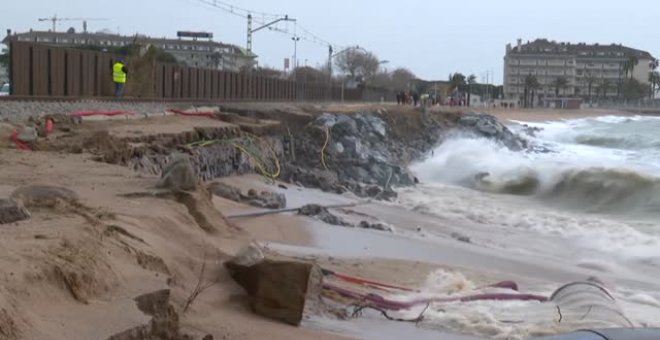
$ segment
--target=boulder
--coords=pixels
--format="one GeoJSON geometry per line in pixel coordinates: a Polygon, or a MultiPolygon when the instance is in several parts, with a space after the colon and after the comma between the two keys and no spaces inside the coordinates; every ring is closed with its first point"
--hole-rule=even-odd
{"type": "Polygon", "coordinates": [[[335,122],[332,128],[332,135],[349,136],[354,136],[359,135],[358,125],[354,118],[347,115],[337,115],[335,118],[335,122]]]}
{"type": "Polygon", "coordinates": [[[182,154],[174,154],[169,163],[163,168],[161,178],[157,185],[158,188],[167,189],[174,191],[186,190],[191,191],[197,189],[198,180],[197,176],[188,157],[182,154]]]}
{"type": "Polygon", "coordinates": [[[31,144],[35,143],[38,137],[38,132],[36,128],[32,127],[24,127],[19,133],[17,137],[18,140],[22,142],[27,144],[31,144]]]}
{"type": "Polygon", "coordinates": [[[450,235],[452,238],[460,242],[467,243],[471,243],[471,239],[470,237],[460,233],[456,232],[452,232],[450,235]]]}
{"type": "Polygon", "coordinates": [[[286,207],[286,197],[284,194],[271,192],[267,191],[262,191],[261,193],[253,195],[248,195],[248,203],[253,206],[270,209],[282,209],[286,207]]]}
{"type": "Polygon", "coordinates": [[[208,186],[208,190],[214,195],[234,201],[239,202],[241,201],[243,195],[239,189],[223,183],[219,182],[213,182],[208,186]]]}
{"type": "Polygon", "coordinates": [[[265,260],[253,265],[246,265],[230,260],[224,264],[230,275],[247,293],[250,299],[251,308],[256,314],[297,326],[301,324],[307,300],[313,301],[317,299],[322,289],[322,273],[319,266],[309,263],[290,261],[283,261],[265,260]]]}
{"type": "Polygon", "coordinates": [[[262,191],[259,193],[251,188],[245,196],[238,188],[219,182],[215,182],[209,185],[208,190],[213,194],[236,202],[245,203],[257,207],[271,209],[281,209],[286,207],[286,197],[284,194],[267,191],[262,191]]]}
{"type": "Polygon", "coordinates": [[[484,137],[494,139],[500,142],[508,148],[515,151],[521,150],[527,147],[528,144],[526,140],[515,134],[498,121],[497,117],[489,114],[471,113],[465,113],[459,120],[459,125],[464,129],[484,137]]]}
{"type": "Polygon", "coordinates": [[[0,224],[7,224],[29,219],[30,215],[29,211],[25,208],[21,202],[18,202],[13,199],[9,198],[10,199],[0,199],[0,224]]]}
{"type": "Polygon", "coordinates": [[[314,217],[319,220],[328,224],[333,225],[350,227],[354,226],[339,217],[329,212],[327,208],[316,204],[310,204],[302,207],[298,210],[298,214],[303,216],[314,217]]]}
{"type": "Polygon", "coordinates": [[[361,221],[358,226],[360,228],[364,229],[368,229],[380,231],[392,232],[395,230],[390,226],[386,225],[382,223],[370,223],[366,221],[361,221]]]}
{"type": "Polygon", "coordinates": [[[147,324],[135,327],[116,334],[108,338],[108,340],[130,340],[153,339],[190,340],[194,339],[190,336],[182,333],[180,329],[180,322],[178,314],[170,302],[170,289],[166,289],[144,294],[139,296],[134,299],[139,310],[152,317],[151,321],[147,324]]]}

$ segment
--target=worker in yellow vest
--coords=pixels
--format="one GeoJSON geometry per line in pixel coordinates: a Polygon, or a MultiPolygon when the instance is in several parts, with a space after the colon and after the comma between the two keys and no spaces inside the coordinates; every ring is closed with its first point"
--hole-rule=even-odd
{"type": "Polygon", "coordinates": [[[123,95],[125,85],[127,81],[127,70],[122,60],[118,60],[120,61],[115,62],[113,66],[113,80],[115,84],[115,97],[122,97],[123,95]]]}

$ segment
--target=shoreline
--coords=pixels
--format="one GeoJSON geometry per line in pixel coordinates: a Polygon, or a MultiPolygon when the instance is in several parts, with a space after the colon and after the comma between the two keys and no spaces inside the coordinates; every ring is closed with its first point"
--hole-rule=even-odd
{"type": "MultiPolygon", "coordinates": [[[[0,149],[0,177],[8,179],[0,185],[0,195],[9,196],[14,189],[33,183],[46,183],[73,190],[94,213],[92,225],[79,210],[37,209],[31,218],[1,230],[5,236],[1,243],[11,255],[0,259],[0,266],[18,274],[4,279],[8,289],[0,292],[0,307],[10,300],[9,320],[20,320],[19,328],[26,337],[39,338],[41,334],[93,336],[98,319],[108,320],[103,336],[145,323],[139,311],[131,309],[134,296],[167,288],[181,319],[181,330],[203,336],[200,332],[236,339],[343,339],[347,337],[387,339],[390,334],[441,336],[445,339],[474,339],[451,334],[475,334],[484,337],[525,334],[528,330],[506,326],[479,308],[500,311],[500,304],[458,304],[443,312],[445,305],[429,311],[429,320],[460,320],[470,317],[483,318],[484,329],[466,323],[428,324],[422,331],[386,321],[377,314],[366,314],[362,320],[341,320],[323,313],[313,314],[308,327],[293,328],[252,314],[243,292],[222,268],[222,263],[251,242],[260,242],[268,255],[318,263],[325,268],[382,282],[415,288],[430,297],[472,293],[499,281],[516,281],[521,291],[547,295],[562,284],[594,276],[630,292],[654,292],[653,280],[645,274],[634,278],[625,276],[638,268],[619,271],[591,260],[600,254],[564,242],[561,237],[514,225],[499,224],[507,210],[477,210],[488,205],[486,194],[447,187],[438,189],[444,200],[414,203],[410,195],[419,194],[426,184],[391,190],[388,168],[397,162],[397,182],[405,184],[405,160],[417,157],[436,142],[441,134],[458,125],[461,117],[455,113],[434,113],[432,124],[426,121],[419,110],[369,105],[369,113],[358,113],[356,117],[322,116],[343,128],[331,133],[309,129],[298,135],[298,167],[293,171],[302,177],[286,178],[287,183],[269,180],[257,175],[239,175],[254,171],[254,160],[225,145],[190,150],[207,152],[196,170],[209,171],[208,164],[229,165],[206,175],[231,174],[215,180],[241,188],[285,194],[288,208],[309,204],[332,205],[365,201],[371,197],[322,182],[332,172],[346,171],[343,161],[355,155],[373,157],[376,147],[383,156],[406,149],[374,171],[370,162],[354,182],[368,184],[371,195],[390,194],[391,202],[376,202],[330,211],[351,223],[350,227],[332,226],[313,218],[291,213],[227,220],[223,217],[262,209],[216,197],[197,196],[195,204],[174,199],[122,195],[152,189],[175,146],[195,144],[199,140],[198,127],[215,138],[235,139],[243,129],[253,134],[261,133],[277,142],[275,149],[255,151],[264,155],[275,155],[278,170],[287,166],[288,143],[268,119],[280,114],[275,107],[258,120],[227,112],[221,122],[202,117],[151,117],[141,121],[85,122],[79,125],[64,125],[63,133],[44,140],[53,148],[29,153],[0,149]],[[217,279],[188,312],[180,310],[199,281],[217,279]],[[118,139],[100,139],[89,149],[68,149],[72,143],[85,142],[102,130],[118,139]],[[49,275],[54,270],[91,280],[70,285],[65,277],[49,275]],[[363,221],[385,225],[381,231],[357,227],[363,221]],[[33,308],[44,304],[40,297],[51,295],[54,300],[44,311],[33,308]],[[72,331],[57,326],[78,319],[79,327],[72,331]],[[376,333],[363,333],[358,325],[372,325],[376,333]],[[319,172],[314,180],[304,177],[311,169],[319,172]],[[319,158],[328,162],[331,171],[321,169],[319,158]],[[369,144],[359,145],[352,137],[359,136],[369,144]],[[212,273],[204,275],[206,263],[213,265],[212,273]],[[114,156],[104,160],[117,164],[99,163],[100,156],[114,156]],[[138,143],[142,154],[129,154],[138,143]],[[135,164],[121,161],[141,157],[135,164]],[[198,216],[209,211],[211,219],[198,216]],[[568,255],[552,253],[561,248],[568,255]]],[[[301,108],[280,121],[300,128],[320,117],[327,107],[301,108]]],[[[557,117],[555,112],[494,112],[500,119],[557,117]]],[[[581,117],[602,115],[604,111],[579,112],[581,117]]],[[[346,106],[345,111],[361,111],[354,106],[346,106]]],[[[403,294],[400,300],[417,297],[403,294]]],[[[560,331],[543,328],[542,332],[560,331]]]]}

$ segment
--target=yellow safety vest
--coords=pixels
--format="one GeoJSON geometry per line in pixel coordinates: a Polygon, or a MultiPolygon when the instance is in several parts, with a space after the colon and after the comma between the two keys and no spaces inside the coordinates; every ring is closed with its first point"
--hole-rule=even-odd
{"type": "Polygon", "coordinates": [[[124,66],[124,64],[120,62],[116,62],[113,66],[113,81],[116,83],[124,84],[127,80],[127,74],[122,70],[124,66]]]}

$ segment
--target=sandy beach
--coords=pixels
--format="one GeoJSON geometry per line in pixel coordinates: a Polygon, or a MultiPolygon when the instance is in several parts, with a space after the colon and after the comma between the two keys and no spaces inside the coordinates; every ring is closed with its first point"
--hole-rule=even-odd
{"type": "MultiPolygon", "coordinates": [[[[579,329],[576,324],[553,322],[556,315],[541,302],[491,301],[431,304],[393,312],[397,318],[425,317],[415,324],[389,321],[376,312],[367,312],[355,319],[337,316],[352,309],[329,297],[327,306],[306,315],[301,327],[289,326],[252,314],[243,291],[221,266],[250,242],[260,243],[268,257],[314,263],[323,269],[411,289],[415,293],[365,290],[399,301],[477,294],[511,293],[489,285],[514,281],[519,293],[549,296],[562,284],[596,278],[609,288],[635,326],[653,326],[658,304],[653,262],[610,260],[608,251],[565,241],[583,226],[616,225],[598,216],[583,215],[549,207],[542,209],[528,198],[481,191],[438,183],[428,179],[415,163],[413,169],[422,181],[415,186],[397,187],[397,198],[389,202],[362,198],[350,192],[339,194],[270,179],[255,174],[235,175],[214,180],[242,190],[267,191],[285,196],[287,208],[299,208],[311,203],[324,206],[345,205],[328,211],[355,226],[365,221],[386,226],[385,230],[330,225],[315,218],[289,212],[256,217],[234,218],[238,214],[265,211],[261,208],[214,196],[207,201],[204,191],[192,193],[188,200],[136,195],[152,190],[159,177],[156,173],[136,172],[124,166],[95,161],[99,156],[86,153],[1,149],[0,154],[0,196],[7,197],[18,187],[34,184],[45,184],[70,189],[80,197],[81,205],[58,205],[31,209],[31,218],[2,227],[1,247],[6,250],[0,261],[3,267],[0,324],[10,339],[33,338],[107,338],[150,321],[133,302],[134,297],[167,288],[183,332],[200,338],[209,333],[217,339],[399,339],[403,336],[419,339],[518,339],[579,329]],[[191,293],[201,282],[206,287],[186,309],[191,293]],[[525,317],[532,312],[539,320],[525,317]]],[[[89,122],[82,125],[91,131],[104,130],[130,140],[133,148],[161,133],[158,117],[139,121],[89,122]]],[[[538,111],[489,111],[501,120],[541,121],[611,115],[611,111],[538,111]]],[[[193,118],[180,125],[175,117],[165,117],[161,139],[173,135],[177,144],[190,141],[176,134],[200,127],[234,132],[238,126],[205,118],[193,118]]],[[[393,129],[418,133],[410,118],[420,112],[402,111],[385,118],[399,117],[403,123],[393,129]]],[[[66,144],[65,150],[74,150],[76,138],[88,140],[87,135],[64,134],[48,144],[53,148],[66,144]]],[[[123,153],[114,146],[111,161],[122,161],[123,153]]],[[[383,105],[379,112],[402,110],[383,105]]],[[[294,118],[308,114],[303,108],[294,118]]],[[[313,108],[320,112],[332,107],[313,108]]],[[[598,229],[591,237],[602,236],[598,229]]],[[[94,147],[107,147],[107,141],[94,147]]]]}

